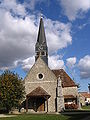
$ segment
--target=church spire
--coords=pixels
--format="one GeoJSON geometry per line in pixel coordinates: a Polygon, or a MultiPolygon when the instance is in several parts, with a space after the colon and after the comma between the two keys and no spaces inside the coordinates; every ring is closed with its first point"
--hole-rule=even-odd
{"type": "Polygon", "coordinates": [[[35,55],[35,60],[37,60],[39,56],[43,59],[46,64],[48,65],[48,47],[47,46],[45,33],[43,21],[42,17],[41,16],[40,22],[38,36],[37,41],[35,47],[36,57],[35,55]]]}
{"type": "Polygon", "coordinates": [[[46,43],[46,38],[45,34],[43,21],[43,20],[41,16],[39,29],[37,42],[39,42],[39,44],[46,43]]]}

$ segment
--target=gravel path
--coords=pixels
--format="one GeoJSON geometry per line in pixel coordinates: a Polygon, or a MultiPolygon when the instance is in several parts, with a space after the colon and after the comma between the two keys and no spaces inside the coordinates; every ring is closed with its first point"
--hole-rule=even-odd
{"type": "Polygon", "coordinates": [[[10,115],[0,114],[0,118],[5,117],[15,117],[17,115],[10,115]]]}

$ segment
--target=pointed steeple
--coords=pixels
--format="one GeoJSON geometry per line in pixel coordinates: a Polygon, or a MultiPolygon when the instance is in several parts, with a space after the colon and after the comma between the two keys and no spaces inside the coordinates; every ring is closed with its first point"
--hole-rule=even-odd
{"type": "Polygon", "coordinates": [[[41,16],[39,29],[38,35],[37,42],[39,42],[39,44],[46,43],[46,38],[45,34],[43,21],[42,17],[41,16]]]}
{"type": "Polygon", "coordinates": [[[48,65],[48,47],[47,46],[45,33],[43,21],[42,17],[41,16],[40,22],[38,36],[37,41],[35,47],[35,51],[36,55],[35,56],[35,62],[37,60],[39,56],[43,59],[46,64],[48,65]]]}

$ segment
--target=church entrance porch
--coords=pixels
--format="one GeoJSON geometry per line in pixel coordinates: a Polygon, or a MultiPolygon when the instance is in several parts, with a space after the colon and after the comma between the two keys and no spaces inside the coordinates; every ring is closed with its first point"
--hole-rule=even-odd
{"type": "Polygon", "coordinates": [[[39,87],[37,88],[30,93],[26,96],[26,111],[27,113],[29,108],[31,111],[37,112],[41,112],[45,111],[48,112],[48,100],[50,96],[43,88],[39,87]]]}
{"type": "Polygon", "coordinates": [[[43,111],[45,111],[45,99],[42,97],[31,97],[33,98],[29,98],[28,101],[28,109],[31,109],[35,111],[35,112],[40,111],[38,112],[43,111]]]}

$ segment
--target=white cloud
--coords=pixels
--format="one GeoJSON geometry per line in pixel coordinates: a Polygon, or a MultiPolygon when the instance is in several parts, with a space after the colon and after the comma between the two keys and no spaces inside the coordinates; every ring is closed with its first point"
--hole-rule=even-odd
{"type": "Polygon", "coordinates": [[[48,63],[49,61],[49,67],[52,69],[61,69],[61,68],[65,69],[64,62],[64,61],[60,59],[59,55],[55,55],[57,56],[49,56],[48,63]]]}
{"type": "Polygon", "coordinates": [[[28,17],[25,18],[25,20],[18,18],[16,18],[12,17],[10,13],[5,11],[0,11],[0,67],[5,66],[9,66],[10,64],[12,65],[15,60],[22,58],[26,58],[28,56],[32,56],[34,53],[34,45],[36,44],[34,44],[36,40],[36,36],[37,26],[35,26],[34,21],[34,20],[28,17]]]}
{"type": "MultiPolygon", "coordinates": [[[[65,61],[61,60],[59,55],[55,55],[57,56],[49,56],[48,59],[48,63],[50,68],[53,69],[61,69],[61,68],[65,69],[64,62],[65,61]]],[[[25,71],[27,71],[34,65],[35,61],[35,57],[33,56],[28,58],[21,60],[23,59],[15,61],[14,64],[16,66],[20,64],[25,71]]]]}
{"type": "Polygon", "coordinates": [[[48,4],[46,3],[49,1],[47,0],[29,0],[27,1],[28,0],[24,1],[25,8],[26,7],[28,7],[28,9],[34,10],[37,4],[44,3],[48,4]],[[46,2],[46,1],[47,1],[47,2],[46,2]]]}
{"type": "MultiPolygon", "coordinates": [[[[16,5],[17,7],[19,3],[15,3],[17,2],[15,0],[9,4],[8,1],[11,2],[8,0],[4,0],[0,5],[0,69],[15,67],[17,66],[17,62],[18,60],[22,60],[22,61],[28,58],[33,56],[35,51],[35,45],[37,38],[38,27],[37,24],[39,20],[39,17],[35,17],[35,15],[27,15],[26,14],[25,19],[15,16],[12,16],[11,11],[10,13],[10,8],[14,9],[16,5]],[[15,5],[15,6],[13,5],[14,3],[15,5]]],[[[71,25],[69,24],[65,24],[58,21],[53,21],[49,19],[45,18],[44,17],[45,28],[47,41],[50,55],[55,52],[59,49],[61,49],[67,47],[70,43],[71,45],[72,40],[71,33],[70,35],[71,29],[71,25]]],[[[19,11],[18,8],[15,12],[14,10],[15,14],[17,10],[17,12],[19,11]]],[[[23,14],[25,12],[22,12],[22,16],[23,14]]],[[[22,7],[25,10],[23,7],[23,4],[22,7]]]]}
{"type": "Polygon", "coordinates": [[[33,56],[28,58],[27,58],[23,60],[19,60],[17,61],[17,65],[20,64],[21,64],[22,68],[26,71],[27,71],[33,66],[35,61],[35,57],[33,56]]]}
{"type": "Polygon", "coordinates": [[[2,9],[6,9],[4,10],[9,11],[17,15],[25,16],[26,15],[26,11],[24,5],[22,4],[17,3],[17,0],[4,0],[2,1],[1,2],[0,6],[2,9]]]}
{"type": "Polygon", "coordinates": [[[80,74],[81,78],[90,78],[90,55],[86,55],[85,57],[81,58],[78,64],[78,66],[80,70],[80,74]]]}
{"type": "Polygon", "coordinates": [[[29,1],[25,1],[25,3],[24,3],[26,7],[27,7],[32,10],[34,10],[35,7],[38,2],[40,2],[40,0],[27,0],[29,1]]]}
{"type": "Polygon", "coordinates": [[[85,23],[79,26],[78,27],[80,30],[89,24],[87,23],[85,23]]]}
{"type": "Polygon", "coordinates": [[[66,47],[70,44],[72,43],[71,28],[71,24],[65,24],[58,21],[53,21],[49,19],[45,19],[44,22],[45,20],[44,24],[45,22],[46,34],[47,40],[49,48],[49,53],[52,53],[58,50],[59,49],[65,48],[66,47]]]}
{"type": "Polygon", "coordinates": [[[80,17],[84,14],[82,13],[86,13],[89,9],[90,11],[90,0],[58,0],[61,4],[64,11],[64,13],[69,19],[70,20],[75,20],[75,19],[80,17]]]}
{"type": "Polygon", "coordinates": [[[72,57],[67,59],[66,60],[66,65],[70,68],[74,68],[76,63],[76,57],[72,57]]]}

